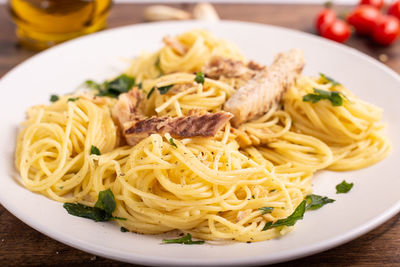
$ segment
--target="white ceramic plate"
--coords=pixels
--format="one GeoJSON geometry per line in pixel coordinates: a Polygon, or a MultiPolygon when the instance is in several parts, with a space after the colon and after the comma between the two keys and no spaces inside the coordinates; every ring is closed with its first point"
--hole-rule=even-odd
{"type": "Polygon", "coordinates": [[[249,265],[274,263],[302,257],[334,247],[362,235],[390,218],[400,210],[400,176],[398,170],[400,159],[400,104],[400,78],[395,72],[367,56],[350,48],[308,34],[271,26],[239,22],[225,22],[210,24],[195,22],[171,22],[130,26],[106,31],[77,39],[48,50],[33,57],[9,72],[0,82],[3,99],[0,109],[1,118],[0,145],[0,201],[10,212],[35,229],[63,243],[94,254],[126,262],[151,265],[249,265]],[[328,74],[348,87],[361,98],[384,108],[384,119],[388,124],[388,133],[393,143],[393,152],[387,159],[371,167],[357,171],[336,173],[325,171],[316,173],[314,180],[315,193],[335,198],[336,202],[316,211],[307,212],[304,219],[296,224],[296,229],[281,239],[248,244],[236,243],[225,245],[206,244],[201,246],[161,245],[161,236],[148,236],[131,233],[122,233],[117,225],[110,223],[98,223],[85,219],[68,215],[61,204],[29,191],[18,183],[18,176],[13,166],[13,155],[18,124],[24,120],[24,113],[29,106],[47,102],[51,93],[63,94],[72,91],[88,78],[100,81],[120,73],[125,68],[120,59],[135,57],[141,50],[153,51],[162,45],[161,38],[167,34],[174,35],[195,28],[206,28],[218,36],[234,41],[247,57],[268,65],[277,52],[297,47],[305,51],[307,64],[304,73],[316,75],[320,72],[328,74]],[[355,184],[350,193],[336,196],[334,187],[344,179],[355,184]]]}

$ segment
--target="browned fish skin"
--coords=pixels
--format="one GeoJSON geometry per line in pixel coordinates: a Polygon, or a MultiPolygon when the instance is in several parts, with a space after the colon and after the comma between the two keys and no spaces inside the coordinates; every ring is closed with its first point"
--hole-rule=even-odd
{"type": "Polygon", "coordinates": [[[112,115],[114,119],[118,124],[128,144],[133,145],[152,134],[158,133],[159,134],[169,133],[174,137],[178,138],[193,137],[212,137],[234,116],[228,112],[209,113],[202,114],[202,112],[194,110],[190,112],[188,116],[179,117],[173,118],[168,116],[145,118],[138,109],[138,105],[143,98],[142,92],[136,87],[127,93],[119,95],[118,101],[112,109],[112,115]]]}
{"type": "Polygon", "coordinates": [[[250,61],[247,65],[240,61],[236,60],[229,59],[218,56],[213,56],[207,64],[207,65],[203,67],[203,71],[206,76],[213,79],[219,79],[220,77],[233,78],[241,78],[246,80],[250,79],[259,71],[265,69],[265,66],[262,66],[252,61],[250,61]]]}
{"type": "Polygon", "coordinates": [[[169,133],[174,137],[178,138],[193,137],[212,137],[232,118],[232,114],[225,112],[219,112],[217,113],[209,113],[202,115],[198,115],[179,117],[174,118],[165,116],[163,117],[154,117],[138,120],[135,122],[131,122],[130,127],[125,130],[124,133],[126,140],[129,145],[134,145],[143,139],[153,134],[160,134],[169,133]]]}
{"type": "Polygon", "coordinates": [[[251,119],[268,111],[275,103],[279,102],[284,92],[294,84],[298,76],[301,72],[304,66],[304,56],[303,51],[297,49],[293,49],[284,53],[278,54],[273,63],[268,69],[257,72],[255,76],[251,79],[243,86],[236,91],[224,105],[224,110],[233,114],[234,116],[232,120],[233,125],[237,127],[241,124],[251,119]]]}
{"type": "Polygon", "coordinates": [[[247,67],[252,70],[257,71],[259,71],[266,70],[266,66],[261,65],[258,63],[253,61],[249,61],[251,62],[248,62],[247,67]]]}

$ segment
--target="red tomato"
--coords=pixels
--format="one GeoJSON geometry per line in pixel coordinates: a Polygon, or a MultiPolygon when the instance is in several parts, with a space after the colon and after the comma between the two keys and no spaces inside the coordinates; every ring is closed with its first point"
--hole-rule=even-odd
{"type": "Polygon", "coordinates": [[[336,16],[335,12],[328,8],[324,8],[326,9],[323,9],[317,14],[315,22],[315,26],[319,33],[324,25],[327,25],[335,21],[336,20],[336,16]]]}
{"type": "Polygon", "coordinates": [[[384,0],[361,0],[359,4],[362,5],[369,5],[374,7],[378,9],[381,9],[382,8],[384,4],[384,0]]]}
{"type": "Polygon", "coordinates": [[[381,15],[378,9],[372,6],[364,5],[362,5],[357,7],[351,12],[347,18],[348,23],[352,25],[355,29],[357,33],[363,35],[367,35],[371,34],[374,26],[376,22],[379,18],[381,15]]]}
{"type": "Polygon", "coordinates": [[[372,33],[374,41],[380,44],[385,45],[389,45],[393,43],[399,37],[400,33],[400,23],[399,21],[396,17],[388,15],[390,16],[382,16],[376,24],[374,28],[372,33]]]}
{"type": "Polygon", "coordinates": [[[345,42],[350,36],[351,30],[350,32],[350,27],[345,21],[339,20],[338,19],[333,22],[329,24],[322,27],[321,32],[321,36],[339,42],[345,42]]]}
{"type": "Polygon", "coordinates": [[[400,1],[397,1],[390,5],[390,6],[388,10],[388,14],[391,15],[392,15],[398,18],[399,20],[400,18],[400,1]]]}

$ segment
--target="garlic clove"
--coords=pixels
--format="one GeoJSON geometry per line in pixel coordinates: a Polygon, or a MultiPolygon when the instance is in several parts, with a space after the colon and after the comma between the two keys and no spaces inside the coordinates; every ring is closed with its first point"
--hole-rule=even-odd
{"type": "Polygon", "coordinates": [[[211,21],[219,21],[220,19],[217,12],[213,6],[211,4],[207,3],[200,3],[196,5],[193,10],[193,17],[198,20],[211,21]]]}
{"type": "Polygon", "coordinates": [[[190,13],[180,9],[162,5],[154,5],[147,8],[146,7],[144,14],[144,18],[148,21],[153,21],[172,20],[186,20],[191,18],[191,17],[190,13]]]}

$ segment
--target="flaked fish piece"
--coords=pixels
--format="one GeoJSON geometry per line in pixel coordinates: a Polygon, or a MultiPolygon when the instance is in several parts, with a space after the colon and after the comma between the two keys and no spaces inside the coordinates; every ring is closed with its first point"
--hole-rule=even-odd
{"type": "MultiPolygon", "coordinates": [[[[124,130],[124,134],[127,142],[130,145],[135,145],[141,140],[153,134],[160,134],[169,133],[174,137],[178,138],[195,137],[212,137],[232,118],[232,114],[225,112],[220,112],[216,113],[209,113],[202,115],[197,115],[178,117],[173,118],[168,116],[160,117],[154,117],[133,121],[131,122],[129,127],[124,130]]],[[[124,127],[129,126],[125,122],[124,127]]]]}
{"type": "Polygon", "coordinates": [[[164,44],[170,47],[177,53],[181,56],[185,55],[187,52],[187,47],[180,42],[176,38],[168,36],[164,36],[163,39],[164,44]]]}
{"type": "Polygon", "coordinates": [[[244,122],[248,121],[266,112],[276,103],[280,101],[284,92],[293,85],[304,67],[304,53],[299,49],[293,49],[287,52],[278,54],[273,63],[268,69],[257,72],[256,75],[234,93],[224,105],[224,110],[233,114],[234,116],[232,120],[233,125],[237,127],[244,122]]]}
{"type": "Polygon", "coordinates": [[[247,80],[252,78],[257,72],[265,69],[265,66],[262,66],[252,61],[245,65],[242,61],[224,58],[219,56],[213,56],[208,63],[204,66],[202,70],[207,77],[214,79],[218,79],[222,77],[229,78],[239,78],[247,80]]]}
{"type": "Polygon", "coordinates": [[[143,116],[138,109],[138,106],[143,97],[142,91],[139,90],[138,87],[135,87],[127,93],[124,93],[119,95],[117,103],[113,107],[111,112],[114,120],[118,122],[119,126],[123,129],[123,125],[127,122],[143,118],[143,116]]]}
{"type": "Polygon", "coordinates": [[[112,109],[112,115],[114,119],[118,124],[126,140],[129,145],[134,145],[143,139],[153,134],[160,134],[169,133],[174,137],[178,138],[195,137],[213,137],[234,115],[223,111],[216,113],[207,113],[203,114],[198,111],[192,111],[188,116],[176,117],[172,117],[168,116],[147,118],[142,114],[138,108],[140,102],[143,98],[142,92],[136,87],[129,92],[120,95],[117,102],[112,109]]]}

